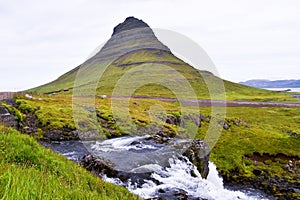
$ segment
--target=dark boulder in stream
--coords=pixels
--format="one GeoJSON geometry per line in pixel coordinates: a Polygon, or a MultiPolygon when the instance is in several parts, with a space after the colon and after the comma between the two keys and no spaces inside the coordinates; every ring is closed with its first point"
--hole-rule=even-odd
{"type": "Polygon", "coordinates": [[[117,171],[113,169],[114,165],[114,164],[109,161],[104,159],[104,158],[94,156],[90,154],[88,154],[84,156],[81,161],[81,165],[89,171],[93,173],[94,174],[101,176],[106,175],[109,177],[117,177],[118,172],[117,171]]]}

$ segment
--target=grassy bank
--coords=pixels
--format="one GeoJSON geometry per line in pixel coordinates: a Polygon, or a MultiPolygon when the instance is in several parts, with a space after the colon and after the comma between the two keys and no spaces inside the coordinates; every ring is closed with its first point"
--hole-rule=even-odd
{"type": "Polygon", "coordinates": [[[32,138],[26,135],[22,135],[14,130],[0,126],[0,198],[13,200],[18,199],[93,199],[138,199],[134,195],[130,193],[124,188],[107,183],[92,175],[84,169],[60,155],[53,153],[52,151],[41,146],[32,138]]]}

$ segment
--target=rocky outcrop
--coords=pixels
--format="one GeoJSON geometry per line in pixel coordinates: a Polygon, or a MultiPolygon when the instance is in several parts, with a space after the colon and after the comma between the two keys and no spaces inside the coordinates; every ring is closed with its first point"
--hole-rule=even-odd
{"type": "Polygon", "coordinates": [[[117,34],[123,31],[130,30],[138,28],[144,28],[148,27],[149,28],[148,24],[147,24],[143,21],[133,17],[127,17],[124,22],[119,24],[114,28],[112,36],[117,34]]]}
{"type": "Polygon", "coordinates": [[[300,158],[297,156],[288,156],[281,153],[274,155],[267,153],[263,153],[255,152],[251,155],[244,156],[248,163],[249,161],[254,162],[255,167],[252,171],[253,175],[252,176],[241,174],[237,171],[233,171],[229,174],[222,171],[219,171],[223,178],[225,184],[230,184],[236,185],[238,184],[249,187],[253,187],[264,191],[268,194],[274,195],[278,199],[300,199],[300,184],[299,180],[300,174],[300,158]],[[276,175],[268,168],[263,168],[260,166],[272,164],[270,163],[275,162],[278,168],[282,168],[283,172],[281,172],[280,176],[276,175]]]}
{"type": "Polygon", "coordinates": [[[81,161],[81,165],[88,170],[94,174],[101,176],[105,175],[109,177],[117,177],[118,173],[117,171],[113,169],[114,165],[114,164],[109,161],[104,159],[100,157],[96,157],[92,155],[88,154],[83,157],[81,161]]]}
{"type": "Polygon", "coordinates": [[[208,146],[204,141],[197,139],[198,140],[194,140],[189,143],[187,148],[186,149],[183,153],[183,156],[186,156],[189,160],[192,163],[196,166],[202,177],[202,178],[206,178],[208,176],[209,170],[208,163],[209,165],[209,160],[210,150],[208,146]]]}
{"type": "Polygon", "coordinates": [[[9,113],[7,109],[5,107],[1,106],[0,107],[0,124],[2,124],[9,127],[12,127],[17,129],[19,125],[19,124],[15,116],[9,113]]]}
{"type": "Polygon", "coordinates": [[[60,141],[73,140],[77,140],[96,139],[99,134],[94,131],[88,131],[84,132],[77,130],[67,130],[61,129],[63,130],[46,130],[43,136],[43,140],[50,141],[60,141]]]}
{"type": "MultiPolygon", "coordinates": [[[[274,195],[278,200],[293,199],[299,199],[300,197],[300,185],[299,180],[295,179],[291,179],[283,177],[279,177],[277,176],[273,177],[269,175],[265,174],[263,175],[260,173],[262,172],[258,173],[256,177],[249,177],[238,175],[236,175],[234,179],[233,176],[222,176],[223,180],[226,185],[242,185],[247,187],[251,187],[262,190],[268,194],[274,195]]],[[[260,171],[256,169],[255,171],[260,171]]]]}
{"type": "Polygon", "coordinates": [[[151,180],[156,182],[156,180],[152,178],[151,177],[151,172],[141,173],[133,173],[115,170],[114,167],[114,163],[101,157],[97,157],[90,154],[86,154],[81,160],[80,164],[89,171],[97,176],[101,177],[105,176],[111,178],[118,178],[124,183],[126,183],[130,178],[130,181],[136,183],[142,185],[146,182],[143,180],[151,180]]]}
{"type": "Polygon", "coordinates": [[[175,134],[170,134],[169,132],[161,130],[162,131],[160,131],[153,135],[150,135],[150,136],[145,139],[147,140],[152,140],[159,144],[168,144],[175,136],[175,134]]]}

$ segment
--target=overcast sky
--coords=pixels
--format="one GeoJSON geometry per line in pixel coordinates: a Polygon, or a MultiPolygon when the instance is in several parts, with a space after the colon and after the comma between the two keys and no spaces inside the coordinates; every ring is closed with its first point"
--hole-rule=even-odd
{"type": "Polygon", "coordinates": [[[199,44],[213,60],[222,78],[236,82],[251,79],[300,79],[300,0],[250,0],[190,1],[164,0],[117,0],[113,1],[95,0],[74,0],[70,1],[56,0],[29,0],[25,1],[9,0],[0,0],[0,91],[11,91],[22,90],[41,85],[55,79],[59,76],[82,63],[96,47],[107,40],[111,36],[114,26],[124,21],[127,16],[134,16],[143,20],[152,27],[172,30],[185,35],[199,44]]]}

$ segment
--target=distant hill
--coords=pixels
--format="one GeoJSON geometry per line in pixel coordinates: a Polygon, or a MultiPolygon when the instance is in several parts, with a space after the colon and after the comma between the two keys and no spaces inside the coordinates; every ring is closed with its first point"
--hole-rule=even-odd
{"type": "Polygon", "coordinates": [[[273,81],[261,79],[252,79],[254,80],[249,80],[244,82],[240,82],[240,84],[241,84],[253,87],[260,88],[300,88],[300,80],[277,80],[273,81]]]}

